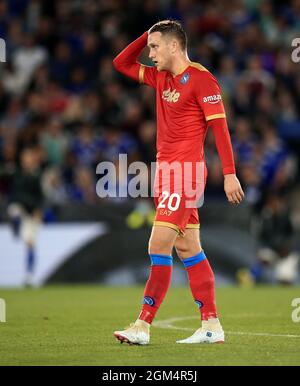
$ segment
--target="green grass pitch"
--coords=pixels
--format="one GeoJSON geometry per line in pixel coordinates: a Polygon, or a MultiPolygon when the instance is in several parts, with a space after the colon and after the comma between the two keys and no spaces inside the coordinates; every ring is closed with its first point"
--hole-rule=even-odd
{"type": "Polygon", "coordinates": [[[292,300],[300,297],[300,288],[262,287],[244,289],[238,288],[220,288],[216,291],[220,317],[226,334],[226,343],[222,345],[177,345],[175,340],[189,336],[199,325],[198,310],[193,302],[188,288],[171,288],[157,316],[157,322],[167,321],[169,328],[153,326],[151,332],[151,341],[149,346],[132,346],[118,343],[113,336],[113,331],[124,327],[134,320],[138,314],[143,291],[143,287],[125,288],[118,288],[91,286],[55,286],[38,289],[18,290],[0,290],[0,297],[6,301],[7,322],[0,324],[0,365],[145,365],[193,366],[216,365],[300,365],[300,324],[292,321],[292,300]],[[174,317],[179,319],[170,322],[174,317]]]}

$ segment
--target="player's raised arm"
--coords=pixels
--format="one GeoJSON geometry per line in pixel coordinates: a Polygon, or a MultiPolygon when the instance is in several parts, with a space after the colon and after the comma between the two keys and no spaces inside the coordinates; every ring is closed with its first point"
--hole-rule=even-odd
{"type": "Polygon", "coordinates": [[[114,58],[113,64],[116,70],[129,77],[141,83],[144,83],[155,88],[156,84],[156,76],[157,72],[156,68],[152,67],[145,66],[137,61],[147,44],[148,36],[148,32],[146,32],[131,43],[120,52],[119,55],[114,58]]]}
{"type": "Polygon", "coordinates": [[[147,31],[137,39],[131,43],[116,56],[113,61],[113,64],[116,70],[129,77],[137,81],[142,84],[146,84],[152,87],[156,88],[156,81],[157,71],[155,67],[146,66],[138,62],[138,59],[141,53],[147,44],[148,36],[148,31],[147,31]]]}
{"type": "Polygon", "coordinates": [[[137,62],[138,58],[143,50],[147,44],[148,32],[146,32],[130,44],[117,55],[113,60],[113,64],[116,70],[120,72],[129,77],[133,78],[135,80],[139,80],[142,84],[140,77],[141,68],[141,64],[137,62]]]}

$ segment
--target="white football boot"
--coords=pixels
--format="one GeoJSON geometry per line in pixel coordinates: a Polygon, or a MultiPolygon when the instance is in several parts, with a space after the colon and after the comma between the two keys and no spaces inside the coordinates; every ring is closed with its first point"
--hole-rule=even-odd
{"type": "Polygon", "coordinates": [[[126,342],[124,343],[139,345],[145,345],[149,344],[150,338],[150,324],[144,321],[138,319],[135,323],[132,323],[129,327],[122,331],[115,331],[114,334],[115,338],[116,338],[122,343],[126,342]]]}
{"type": "Polygon", "coordinates": [[[224,343],[225,341],[225,337],[224,332],[217,318],[213,320],[207,321],[203,321],[202,323],[202,327],[197,330],[193,335],[185,339],[177,341],[176,343],[186,344],[209,343],[224,343]]]}

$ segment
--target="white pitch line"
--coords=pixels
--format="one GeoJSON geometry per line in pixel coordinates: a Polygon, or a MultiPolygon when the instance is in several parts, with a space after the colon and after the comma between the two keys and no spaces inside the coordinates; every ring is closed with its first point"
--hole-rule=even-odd
{"type": "MultiPolygon", "coordinates": [[[[194,317],[176,317],[164,320],[159,321],[154,321],[153,324],[154,327],[165,329],[169,329],[187,331],[194,331],[196,330],[192,328],[182,327],[178,327],[173,324],[180,321],[182,321],[195,319],[199,319],[199,317],[198,317],[192,316],[194,317]]],[[[272,337],[296,338],[300,338],[300,335],[280,334],[261,333],[241,332],[236,332],[226,331],[226,334],[233,335],[257,336],[272,337]]]]}

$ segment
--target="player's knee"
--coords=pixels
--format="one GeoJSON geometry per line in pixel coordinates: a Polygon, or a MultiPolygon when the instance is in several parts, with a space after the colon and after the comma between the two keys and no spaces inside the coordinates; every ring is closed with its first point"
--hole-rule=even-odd
{"type": "Polygon", "coordinates": [[[148,249],[148,253],[151,254],[158,254],[171,255],[172,250],[172,246],[169,245],[166,241],[162,240],[151,240],[149,243],[148,249]]]}
{"type": "Polygon", "coordinates": [[[170,253],[168,248],[162,244],[158,243],[157,244],[153,244],[149,245],[148,252],[150,254],[162,254],[169,255],[170,253]]]}
{"type": "Polygon", "coordinates": [[[201,247],[200,243],[196,242],[187,243],[185,242],[180,242],[175,245],[175,246],[177,254],[180,259],[184,259],[189,258],[196,255],[201,252],[201,247]]]}
{"type": "Polygon", "coordinates": [[[176,246],[176,251],[179,258],[182,259],[186,258],[191,257],[189,248],[185,246],[176,246]]]}

